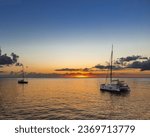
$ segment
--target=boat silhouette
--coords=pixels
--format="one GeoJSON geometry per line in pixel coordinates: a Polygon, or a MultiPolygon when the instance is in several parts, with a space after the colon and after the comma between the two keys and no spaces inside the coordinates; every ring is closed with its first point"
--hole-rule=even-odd
{"type": "Polygon", "coordinates": [[[127,84],[123,81],[118,80],[120,79],[113,79],[112,75],[113,71],[113,44],[112,46],[111,55],[110,64],[110,68],[109,66],[110,71],[109,78],[109,80],[110,78],[109,83],[101,84],[100,86],[100,90],[105,91],[114,91],[119,92],[126,91],[130,91],[130,89],[128,85],[129,84],[127,84]]]}
{"type": "Polygon", "coordinates": [[[25,80],[25,76],[24,67],[22,64],[22,79],[20,80],[18,80],[18,84],[28,84],[28,82],[29,81],[25,80]]]}

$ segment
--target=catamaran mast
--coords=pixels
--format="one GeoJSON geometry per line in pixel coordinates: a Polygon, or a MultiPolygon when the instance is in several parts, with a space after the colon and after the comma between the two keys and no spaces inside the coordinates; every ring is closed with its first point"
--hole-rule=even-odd
{"type": "Polygon", "coordinates": [[[23,81],[25,77],[24,72],[24,66],[22,64],[22,73],[23,81]]]}
{"type": "Polygon", "coordinates": [[[112,81],[112,70],[113,58],[113,46],[112,44],[111,56],[110,69],[110,84],[112,81]]]}

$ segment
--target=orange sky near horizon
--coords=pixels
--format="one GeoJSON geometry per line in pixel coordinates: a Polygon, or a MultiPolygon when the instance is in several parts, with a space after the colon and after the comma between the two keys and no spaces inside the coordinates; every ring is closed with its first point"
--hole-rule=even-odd
{"type": "MultiPolygon", "coordinates": [[[[35,73],[49,74],[51,73],[64,74],[68,74],[69,77],[84,78],[92,77],[96,77],[96,75],[100,75],[105,77],[106,75],[107,73],[108,75],[108,70],[101,70],[93,71],[95,70],[84,72],[86,71],[55,71],[55,69],[51,69],[45,68],[44,67],[38,68],[35,66],[34,68],[33,66],[31,70],[30,67],[25,67],[25,72],[28,73],[32,72],[35,73]]],[[[131,75],[134,76],[150,76],[150,71],[140,71],[140,69],[136,69],[130,68],[131,69],[115,70],[113,71],[113,75],[116,76],[127,76],[127,77],[131,75]]],[[[0,69],[3,71],[7,74],[11,72],[11,71],[16,72],[16,73],[21,72],[22,68],[23,67],[19,67],[14,66],[10,67],[5,67],[0,69]]]]}

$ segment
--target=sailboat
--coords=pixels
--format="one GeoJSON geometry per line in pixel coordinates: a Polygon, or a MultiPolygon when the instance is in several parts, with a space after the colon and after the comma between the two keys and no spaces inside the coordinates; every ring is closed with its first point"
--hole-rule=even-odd
{"type": "Polygon", "coordinates": [[[18,80],[18,84],[28,84],[28,81],[25,80],[25,76],[24,67],[22,64],[22,79],[20,80],[18,80]]]}
{"type": "Polygon", "coordinates": [[[110,67],[110,72],[109,77],[110,75],[109,79],[110,79],[109,83],[101,84],[100,86],[100,90],[107,91],[114,91],[119,92],[126,91],[130,91],[130,89],[128,85],[129,84],[127,84],[123,81],[118,80],[120,79],[113,79],[112,75],[113,71],[113,44],[112,46],[111,54],[110,67]]]}

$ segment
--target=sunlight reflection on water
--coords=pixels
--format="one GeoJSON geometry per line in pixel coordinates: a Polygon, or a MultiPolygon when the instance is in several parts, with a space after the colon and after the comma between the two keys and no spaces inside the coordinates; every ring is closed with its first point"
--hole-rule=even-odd
{"type": "Polygon", "coordinates": [[[150,119],[150,90],[150,79],[146,79],[142,78],[138,79],[136,78],[124,79],[130,86],[131,92],[120,94],[116,94],[107,92],[103,92],[99,90],[100,83],[104,83],[105,79],[88,78],[72,78],[66,79],[63,78],[59,79],[29,79],[29,84],[25,85],[20,85],[17,83],[17,79],[0,79],[0,119],[150,119]]]}

